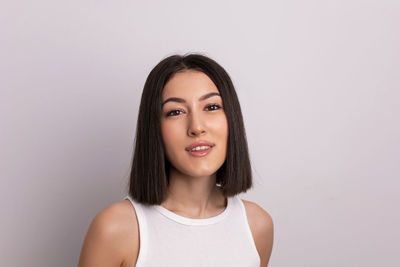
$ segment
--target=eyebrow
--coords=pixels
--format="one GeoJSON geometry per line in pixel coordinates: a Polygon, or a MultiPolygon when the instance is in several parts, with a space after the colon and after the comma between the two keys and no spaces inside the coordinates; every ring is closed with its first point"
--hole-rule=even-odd
{"type": "MultiPolygon", "coordinates": [[[[168,102],[175,102],[182,103],[186,103],[186,101],[184,99],[176,97],[172,97],[167,99],[162,103],[162,106],[168,102]]],[[[197,100],[202,101],[211,97],[216,96],[220,96],[220,94],[216,92],[213,92],[206,94],[202,96],[197,100]]]]}

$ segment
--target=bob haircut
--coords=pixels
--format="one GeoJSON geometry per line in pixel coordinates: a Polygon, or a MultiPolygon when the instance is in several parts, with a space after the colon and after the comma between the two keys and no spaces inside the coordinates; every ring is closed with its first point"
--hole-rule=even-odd
{"type": "Polygon", "coordinates": [[[228,138],[226,158],[224,163],[217,171],[216,184],[221,187],[225,197],[232,196],[246,191],[252,187],[252,175],[245,130],[240,105],[232,82],[225,69],[212,59],[200,54],[187,54],[183,55],[173,55],[164,59],[153,68],[146,80],[142,94],[137,123],[135,145],[129,184],[129,195],[141,204],[160,205],[166,197],[169,183],[169,169],[171,165],[166,156],[162,139],[160,121],[162,110],[162,93],[165,85],[175,73],[187,70],[196,70],[204,73],[212,80],[218,89],[222,99],[228,123],[228,138]]]}

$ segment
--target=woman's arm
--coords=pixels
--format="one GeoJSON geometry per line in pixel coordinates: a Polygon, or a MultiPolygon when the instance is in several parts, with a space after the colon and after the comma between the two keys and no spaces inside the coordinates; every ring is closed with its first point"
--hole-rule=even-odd
{"type": "Polygon", "coordinates": [[[260,211],[258,226],[258,246],[260,250],[260,252],[261,262],[260,267],[267,267],[269,262],[270,257],[272,252],[273,242],[273,231],[274,233],[273,226],[273,222],[271,217],[265,210],[261,210],[263,211],[260,211]]]}
{"type": "Polygon", "coordinates": [[[273,221],[270,215],[261,207],[257,204],[251,201],[243,200],[246,210],[246,212],[253,237],[258,253],[260,257],[260,267],[267,267],[271,254],[273,245],[274,229],[273,221]]]}
{"type": "Polygon", "coordinates": [[[139,236],[137,224],[134,211],[130,203],[124,201],[115,204],[105,209],[95,216],[89,228],[84,241],[80,257],[78,267],[116,267],[127,266],[131,267],[135,266],[137,256],[139,248],[139,236]]]}

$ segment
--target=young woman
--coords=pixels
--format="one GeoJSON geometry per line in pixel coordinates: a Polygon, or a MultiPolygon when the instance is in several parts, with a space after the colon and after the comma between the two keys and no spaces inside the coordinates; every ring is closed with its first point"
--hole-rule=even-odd
{"type": "Polygon", "coordinates": [[[158,267],[162,266],[187,267],[207,266],[250,267],[267,266],[273,246],[273,223],[269,214],[256,203],[242,199],[236,196],[252,187],[252,175],[245,132],[240,105],[231,80],[226,71],[215,61],[205,56],[197,54],[191,54],[183,56],[176,55],[165,58],[150,72],[145,84],[140,104],[129,190],[129,194],[123,201],[114,204],[97,214],[91,223],[83,245],[79,262],[80,267],[122,266],[131,267],[158,267]]]}

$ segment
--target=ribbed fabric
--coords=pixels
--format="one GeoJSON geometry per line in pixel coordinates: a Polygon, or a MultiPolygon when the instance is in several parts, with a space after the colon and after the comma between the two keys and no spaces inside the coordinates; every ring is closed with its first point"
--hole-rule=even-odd
{"type": "Polygon", "coordinates": [[[136,267],[238,267],[260,267],[260,260],[251,232],[248,222],[243,202],[238,196],[228,197],[226,210],[214,217],[202,219],[194,219],[182,216],[168,210],[160,205],[145,205],[137,202],[129,196],[124,199],[129,199],[136,211],[139,224],[140,240],[140,248],[138,257],[136,267]]]}

